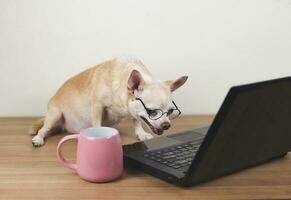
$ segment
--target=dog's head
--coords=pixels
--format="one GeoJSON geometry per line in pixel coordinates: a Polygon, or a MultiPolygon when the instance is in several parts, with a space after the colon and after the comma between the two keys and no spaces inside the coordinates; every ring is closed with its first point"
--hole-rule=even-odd
{"type": "Polygon", "coordinates": [[[128,104],[130,114],[136,119],[140,121],[145,122],[155,134],[162,135],[163,131],[169,129],[171,125],[170,120],[180,115],[180,111],[175,104],[172,99],[172,92],[182,86],[186,81],[188,77],[187,76],[183,76],[174,81],[145,81],[142,76],[141,73],[136,70],[133,70],[128,80],[128,85],[127,85],[130,98],[128,104]]]}

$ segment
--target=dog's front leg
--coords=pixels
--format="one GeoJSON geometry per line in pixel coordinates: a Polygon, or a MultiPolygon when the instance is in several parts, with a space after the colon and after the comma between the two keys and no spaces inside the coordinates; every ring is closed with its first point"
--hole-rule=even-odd
{"type": "Polygon", "coordinates": [[[141,122],[135,119],[134,118],[134,122],[135,134],[138,139],[138,140],[142,141],[153,138],[153,136],[149,133],[148,133],[143,129],[142,124],[141,122]]]}
{"type": "Polygon", "coordinates": [[[102,118],[103,110],[103,106],[99,105],[95,103],[95,104],[92,105],[91,110],[91,117],[92,127],[100,127],[102,124],[102,118]]]}

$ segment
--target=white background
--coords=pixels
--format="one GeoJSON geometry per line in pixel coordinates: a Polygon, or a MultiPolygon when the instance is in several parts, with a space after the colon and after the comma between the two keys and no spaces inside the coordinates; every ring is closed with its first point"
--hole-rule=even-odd
{"type": "Polygon", "coordinates": [[[173,0],[146,0],[142,1],[126,0],[119,1],[107,0],[102,1],[94,0],[90,1],[82,0],[77,1],[69,0],[0,0],[0,116],[37,116],[45,114],[47,102],[61,84],[69,77],[85,69],[105,60],[121,55],[134,55],[142,59],[155,76],[163,80],[176,78],[181,75],[185,74],[189,75],[189,80],[186,85],[173,95],[184,114],[202,114],[215,113],[218,109],[229,88],[233,85],[290,75],[291,71],[291,0],[243,0],[239,1],[229,0],[173,0]]]}

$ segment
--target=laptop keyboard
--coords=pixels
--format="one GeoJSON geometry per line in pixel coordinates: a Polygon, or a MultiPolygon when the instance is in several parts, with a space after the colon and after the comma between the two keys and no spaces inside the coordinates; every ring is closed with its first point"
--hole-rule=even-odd
{"type": "Polygon", "coordinates": [[[183,144],[166,148],[152,151],[144,153],[143,156],[151,160],[153,160],[169,167],[179,170],[183,171],[187,171],[191,164],[193,159],[195,156],[203,140],[202,138],[201,140],[197,140],[193,141],[183,144]]]}

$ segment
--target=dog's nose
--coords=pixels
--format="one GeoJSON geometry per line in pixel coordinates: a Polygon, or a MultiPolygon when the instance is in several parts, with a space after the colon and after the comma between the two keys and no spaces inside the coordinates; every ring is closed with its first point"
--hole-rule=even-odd
{"type": "Polygon", "coordinates": [[[163,130],[165,130],[169,129],[171,125],[170,124],[169,122],[165,122],[161,124],[163,125],[162,126],[163,130]]]}

